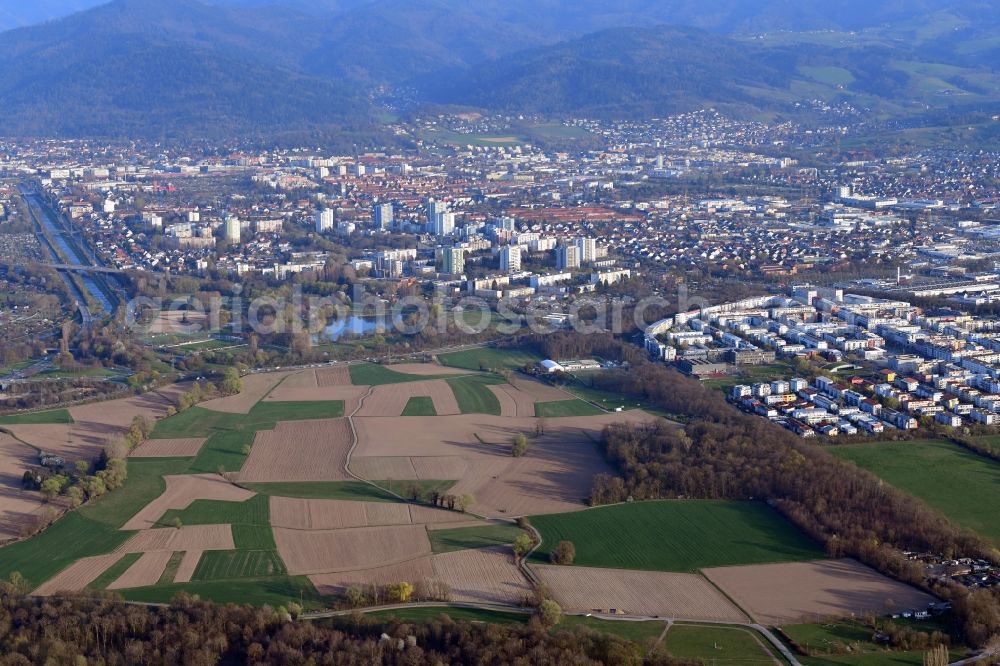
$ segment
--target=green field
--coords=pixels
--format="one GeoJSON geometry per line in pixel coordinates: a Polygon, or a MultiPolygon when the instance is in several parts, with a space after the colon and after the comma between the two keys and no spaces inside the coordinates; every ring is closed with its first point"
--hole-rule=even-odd
{"type": "Polygon", "coordinates": [[[195,500],[186,508],[182,510],[168,510],[158,522],[163,526],[171,526],[175,518],[179,518],[183,525],[231,524],[256,525],[269,525],[269,512],[268,499],[267,495],[259,494],[243,502],[237,502],[217,500],[195,500]]]}
{"type": "Polygon", "coordinates": [[[765,639],[748,629],[737,627],[676,624],[667,631],[662,648],[673,657],[685,659],[701,659],[703,663],[721,666],[775,666],[774,648],[768,647],[765,639]]]}
{"type": "Polygon", "coordinates": [[[168,475],[185,473],[190,462],[189,458],[129,458],[127,470],[128,476],[123,486],[108,493],[96,501],[87,503],[74,512],[88,519],[105,524],[117,529],[124,525],[138,511],[165,491],[166,483],[162,477],[168,475]]]}
{"type": "Polygon", "coordinates": [[[516,537],[524,531],[514,524],[485,524],[481,526],[448,529],[428,530],[428,535],[433,552],[440,553],[469,549],[483,548],[493,546],[504,546],[512,544],[516,537]]]}
{"type": "Polygon", "coordinates": [[[236,550],[275,550],[276,546],[270,525],[233,524],[231,529],[233,534],[234,543],[236,550]]]}
{"type": "Polygon", "coordinates": [[[69,424],[74,422],[68,410],[64,409],[51,410],[14,414],[4,416],[0,416],[0,425],[17,425],[40,424],[69,424]]]}
{"type": "Polygon", "coordinates": [[[128,539],[131,533],[122,531],[108,524],[84,518],[78,510],[67,514],[40,534],[28,540],[5,546],[0,550],[0,579],[7,579],[14,571],[22,574],[32,589],[50,578],[76,560],[85,557],[110,553],[128,539]]]}
{"type": "Polygon", "coordinates": [[[501,408],[498,398],[487,386],[504,382],[498,376],[488,375],[471,375],[466,376],[451,377],[446,380],[453,390],[461,412],[465,414],[488,414],[500,416],[501,408]]]}
{"type": "Polygon", "coordinates": [[[352,384],[359,386],[369,385],[373,386],[420,381],[444,377],[447,375],[435,376],[407,374],[390,369],[392,367],[374,363],[352,364],[349,368],[352,384]]]}
{"type": "Polygon", "coordinates": [[[162,439],[192,437],[206,437],[213,434],[214,430],[230,430],[246,419],[246,415],[219,412],[195,406],[180,412],[173,416],[157,421],[151,433],[150,438],[155,439],[162,439]]]}
{"type": "Polygon", "coordinates": [[[1000,503],[1000,464],[946,441],[922,441],[853,445],[832,447],[827,450],[839,458],[852,461],[900,489],[920,498],[958,524],[968,528],[1000,545],[1000,514],[995,510],[1000,503]]]}
{"type": "Polygon", "coordinates": [[[709,567],[818,559],[826,557],[822,549],[764,503],[691,500],[669,500],[623,504],[576,512],[532,517],[531,524],[542,534],[543,544],[531,555],[534,561],[548,563],[550,550],[561,540],[571,540],[576,548],[575,565],[601,567],[687,572],[709,567]]]}
{"type": "Polygon", "coordinates": [[[252,408],[248,414],[236,414],[217,412],[199,407],[192,407],[173,416],[157,422],[151,434],[151,439],[187,437],[207,437],[207,440],[190,466],[190,473],[215,472],[221,469],[225,471],[239,471],[246,459],[245,448],[251,445],[257,431],[271,429],[280,421],[307,420],[343,417],[344,411],[344,401],[290,401],[286,402],[260,402],[252,408]]]}
{"type": "Polygon", "coordinates": [[[243,578],[259,578],[284,575],[286,571],[284,565],[276,551],[270,550],[234,550],[232,551],[205,551],[199,560],[192,578],[195,581],[210,581],[243,578]]]}
{"type": "Polygon", "coordinates": [[[535,403],[535,416],[540,417],[563,417],[600,415],[604,411],[587,402],[577,399],[568,400],[540,403],[535,403]]]}
{"type": "Polygon", "coordinates": [[[478,348],[438,355],[438,359],[442,365],[469,370],[493,370],[506,369],[513,370],[522,368],[526,365],[533,365],[543,360],[540,356],[531,351],[516,349],[478,348]]]}
{"type": "MultiPolygon", "coordinates": [[[[871,641],[873,630],[860,623],[844,621],[835,623],[794,625],[782,627],[784,632],[814,656],[799,658],[805,666],[828,666],[839,665],[876,666],[905,665],[922,666],[924,651],[891,651],[871,641]]],[[[928,623],[913,623],[913,628],[930,633],[937,630],[948,634],[948,627],[928,621],[928,623]]],[[[964,656],[965,650],[952,648],[951,657],[956,660],[964,656]]]]}
{"type": "Polygon", "coordinates": [[[179,458],[131,459],[128,465],[128,478],[123,486],[76,510],[68,513],[38,535],[28,540],[6,546],[0,552],[0,578],[6,578],[14,571],[20,572],[34,588],[74,561],[83,557],[110,553],[129,538],[132,533],[119,530],[136,512],[163,492],[166,487],[161,475],[183,473],[190,460],[179,458]]]}
{"type": "Polygon", "coordinates": [[[269,525],[269,508],[268,497],[264,495],[257,495],[243,502],[216,500],[195,500],[186,508],[182,510],[168,510],[161,522],[169,525],[173,516],[180,517],[184,525],[200,525],[224,523],[250,525],[269,525]]]}
{"type": "Polygon", "coordinates": [[[87,586],[87,589],[94,590],[103,590],[109,585],[119,578],[124,572],[142,556],[142,553],[129,553],[124,555],[121,559],[106,570],[87,586]]]}
{"type": "Polygon", "coordinates": [[[123,590],[122,594],[127,600],[154,603],[169,603],[178,592],[186,592],[217,603],[249,604],[258,606],[269,605],[273,607],[284,606],[291,602],[301,603],[307,611],[325,607],[326,603],[305,576],[279,575],[267,578],[208,581],[196,581],[123,590]]]}
{"type": "Polygon", "coordinates": [[[279,421],[292,421],[339,418],[344,416],[344,402],[339,400],[332,401],[284,401],[260,402],[255,405],[247,416],[249,422],[270,425],[279,421]]]}
{"type": "Polygon", "coordinates": [[[414,396],[409,399],[401,414],[403,416],[437,416],[437,414],[432,398],[425,396],[414,396]]]}

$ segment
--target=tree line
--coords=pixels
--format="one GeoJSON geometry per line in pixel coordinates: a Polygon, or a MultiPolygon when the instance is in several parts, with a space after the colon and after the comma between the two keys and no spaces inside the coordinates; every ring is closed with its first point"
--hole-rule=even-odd
{"type": "Polygon", "coordinates": [[[107,666],[179,664],[203,666],[222,664],[352,665],[525,664],[560,666],[585,666],[605,664],[668,666],[687,663],[659,654],[642,656],[638,644],[584,629],[550,630],[541,615],[525,624],[502,625],[452,621],[447,618],[417,624],[367,619],[360,615],[314,622],[297,620],[289,609],[211,604],[181,592],[167,608],[125,605],[117,595],[32,599],[24,596],[21,582],[0,583],[0,665],[101,663],[107,666]]]}

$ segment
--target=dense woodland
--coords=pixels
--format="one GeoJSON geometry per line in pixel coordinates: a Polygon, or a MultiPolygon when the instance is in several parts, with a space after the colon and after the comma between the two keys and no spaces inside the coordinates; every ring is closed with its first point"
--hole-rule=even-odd
{"type": "Polygon", "coordinates": [[[525,625],[491,625],[443,620],[417,624],[366,620],[360,616],[316,622],[293,619],[288,610],[204,603],[182,594],[167,608],[126,605],[114,595],[102,598],[27,599],[10,583],[0,585],[0,665],[100,663],[110,666],[140,664],[183,664],[190,666],[225,664],[383,664],[387,665],[490,664],[556,665],[625,664],[677,665],[682,663],[663,656],[642,657],[637,646],[621,639],[583,629],[549,631],[537,618],[525,625]]]}

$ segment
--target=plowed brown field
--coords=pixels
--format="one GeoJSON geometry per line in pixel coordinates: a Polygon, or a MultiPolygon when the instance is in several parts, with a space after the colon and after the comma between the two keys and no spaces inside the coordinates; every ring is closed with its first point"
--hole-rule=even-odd
{"type": "Polygon", "coordinates": [[[316,379],[318,387],[347,386],[353,385],[352,384],[348,365],[338,365],[336,366],[328,367],[315,370],[316,379]]]}
{"type": "Polygon", "coordinates": [[[508,384],[488,385],[488,387],[497,397],[501,405],[501,416],[510,417],[534,417],[536,400],[533,396],[508,384]]]}
{"type": "Polygon", "coordinates": [[[450,385],[445,380],[426,380],[403,383],[375,386],[370,396],[365,399],[358,416],[367,417],[392,417],[401,415],[411,397],[431,397],[438,416],[459,414],[461,410],[450,385]]]}
{"type": "Polygon", "coordinates": [[[532,592],[532,588],[515,563],[512,552],[505,548],[488,548],[473,550],[464,550],[436,555],[432,559],[434,578],[447,584],[451,589],[451,601],[474,603],[521,604],[532,592]]]}
{"type": "Polygon", "coordinates": [[[402,525],[389,527],[369,527],[339,530],[318,531],[291,530],[283,528],[273,528],[278,551],[291,574],[309,574],[348,571],[397,564],[429,554],[431,550],[425,527],[418,525],[402,525]]]}
{"type": "Polygon", "coordinates": [[[435,577],[431,556],[424,556],[404,563],[362,570],[338,573],[316,574],[310,575],[309,579],[321,594],[326,595],[342,594],[348,587],[370,585],[385,585],[403,582],[414,583],[435,577]]]}
{"type": "Polygon", "coordinates": [[[178,583],[190,582],[194,572],[201,557],[203,551],[199,550],[187,550],[184,554],[176,573],[173,582],[178,583]]]}
{"type": "Polygon", "coordinates": [[[126,554],[123,552],[116,552],[111,554],[82,558],[73,563],[45,583],[34,590],[33,595],[46,596],[61,592],[73,592],[82,590],[95,580],[110,567],[126,554]]]}
{"type": "Polygon", "coordinates": [[[511,385],[516,389],[526,394],[531,397],[537,402],[548,402],[566,400],[571,399],[575,397],[560,389],[535,379],[517,375],[513,375],[510,380],[511,385]]]}
{"type": "Polygon", "coordinates": [[[351,415],[357,408],[361,398],[369,391],[368,387],[360,386],[330,386],[326,387],[298,388],[287,385],[289,381],[285,381],[269,394],[263,402],[310,401],[331,401],[340,400],[344,401],[344,415],[351,415]]]}
{"type": "Polygon", "coordinates": [[[331,481],[352,479],[345,470],[347,452],[351,443],[351,435],[347,418],[280,422],[270,431],[258,431],[249,455],[240,473],[240,480],[250,482],[287,481],[331,481]]]}
{"type": "Polygon", "coordinates": [[[164,416],[168,407],[174,405],[178,396],[188,388],[189,384],[176,384],[139,396],[70,407],[69,410],[74,420],[73,424],[33,424],[4,426],[18,437],[45,452],[58,455],[69,461],[81,460],[94,460],[106,445],[121,440],[135,416],[144,416],[152,420],[164,416]]]}
{"type": "Polygon", "coordinates": [[[612,472],[593,441],[606,424],[619,421],[644,422],[654,418],[643,411],[580,417],[545,419],[545,434],[540,437],[534,435],[537,419],[473,415],[438,417],[374,417],[355,420],[360,442],[352,459],[352,470],[366,479],[459,479],[450,492],[457,494],[471,494],[476,500],[472,510],[483,515],[508,517],[531,514],[563,512],[581,508],[591,488],[594,474],[612,472]],[[517,432],[530,434],[529,454],[517,459],[510,457],[510,442],[517,432]]]}
{"type": "Polygon", "coordinates": [[[121,589],[154,585],[158,582],[173,553],[169,551],[146,552],[117,579],[107,586],[109,590],[121,589]]]}
{"type": "Polygon", "coordinates": [[[880,614],[910,610],[924,610],[934,598],[914,588],[888,578],[852,559],[726,567],[706,569],[704,574],[760,623],[770,625],[805,622],[833,616],[862,615],[868,613],[880,614]]]}
{"type": "Polygon", "coordinates": [[[235,549],[230,524],[222,525],[193,525],[176,528],[162,528],[142,530],[130,538],[115,551],[119,553],[151,552],[156,551],[229,550],[235,549]]]}
{"type": "Polygon", "coordinates": [[[721,593],[700,575],[691,574],[548,565],[533,565],[532,569],[549,589],[557,602],[566,610],[581,611],[609,612],[613,609],[632,615],[655,615],[669,618],[741,623],[746,621],[745,615],[721,593]]]}
{"type": "Polygon", "coordinates": [[[36,452],[29,447],[15,440],[7,434],[0,433],[0,543],[20,536],[24,528],[35,524],[37,517],[43,516],[47,507],[40,492],[24,490],[22,486],[22,478],[24,471],[37,465],[38,459],[36,452]]]}

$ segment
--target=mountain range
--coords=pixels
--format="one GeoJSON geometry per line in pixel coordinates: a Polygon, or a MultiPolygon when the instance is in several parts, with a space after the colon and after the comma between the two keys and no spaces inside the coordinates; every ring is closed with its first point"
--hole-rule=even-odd
{"type": "Polygon", "coordinates": [[[51,19],[0,34],[0,134],[52,136],[225,136],[369,129],[378,115],[371,102],[401,90],[419,102],[525,113],[639,117],[713,105],[738,113],[790,114],[802,99],[845,100],[881,113],[904,115],[945,108],[991,108],[1000,97],[998,0],[889,0],[874,3],[857,0],[624,0],[611,4],[594,0],[421,0],[124,0],[95,5],[95,0],[6,0],[0,23],[51,19]]]}

